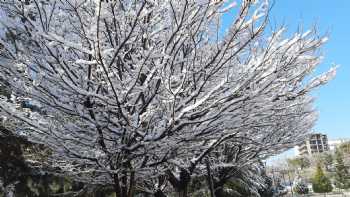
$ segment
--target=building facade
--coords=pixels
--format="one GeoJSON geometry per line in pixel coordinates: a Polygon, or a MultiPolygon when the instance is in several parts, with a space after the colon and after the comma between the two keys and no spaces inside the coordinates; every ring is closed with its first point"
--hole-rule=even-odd
{"type": "Polygon", "coordinates": [[[327,135],[319,133],[313,133],[309,135],[306,140],[296,147],[296,154],[297,156],[306,155],[311,155],[313,154],[325,152],[330,150],[328,142],[328,138],[327,135]]]}

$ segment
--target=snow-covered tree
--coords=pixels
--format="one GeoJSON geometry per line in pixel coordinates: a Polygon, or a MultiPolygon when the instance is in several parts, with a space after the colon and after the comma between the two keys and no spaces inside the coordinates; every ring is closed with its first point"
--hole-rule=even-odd
{"type": "Polygon", "coordinates": [[[206,174],[206,166],[212,169],[228,169],[227,175],[235,172],[229,169],[240,168],[283,151],[293,146],[303,138],[314,124],[316,113],[312,107],[313,100],[308,93],[334,76],[335,69],[312,79],[308,77],[320,62],[319,49],[326,40],[313,32],[297,33],[286,39],[282,28],[269,33],[264,31],[268,20],[269,6],[267,1],[244,0],[230,3],[222,0],[116,0],[51,0],[47,1],[35,0],[26,1],[8,0],[0,2],[0,45],[2,45],[0,61],[0,77],[7,81],[13,91],[13,100],[2,98],[0,102],[1,113],[15,121],[17,135],[24,135],[31,142],[44,145],[51,152],[45,164],[54,168],[61,173],[79,180],[95,184],[113,185],[118,197],[133,196],[135,191],[164,196],[169,191],[177,191],[182,196],[187,196],[187,188],[193,176],[206,174]],[[29,100],[44,111],[21,110],[17,104],[24,100],[29,100]],[[236,15],[231,25],[223,32],[222,17],[229,12],[236,15]],[[221,152],[226,149],[233,150],[226,155],[221,152]],[[166,187],[170,181],[173,189],[166,187]]]}

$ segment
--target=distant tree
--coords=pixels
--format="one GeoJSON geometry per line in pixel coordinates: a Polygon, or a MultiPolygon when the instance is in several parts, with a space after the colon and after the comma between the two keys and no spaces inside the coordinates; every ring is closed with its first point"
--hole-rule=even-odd
{"type": "Polygon", "coordinates": [[[329,152],[323,152],[321,153],[313,154],[310,156],[309,157],[310,162],[310,166],[316,167],[319,163],[323,168],[324,166],[325,171],[330,171],[330,169],[333,164],[333,154],[329,152]]]}
{"type": "Polygon", "coordinates": [[[330,179],[325,175],[322,169],[321,164],[318,164],[317,166],[315,175],[312,181],[312,187],[314,192],[317,193],[327,193],[332,191],[333,189],[330,179]]]}
{"type": "Polygon", "coordinates": [[[335,186],[338,188],[342,189],[346,189],[350,188],[350,176],[349,169],[345,166],[343,158],[343,153],[338,149],[337,148],[335,155],[335,159],[336,163],[335,164],[335,178],[334,176],[335,182],[335,186]]]}
{"type": "Polygon", "coordinates": [[[311,164],[309,158],[305,156],[300,156],[295,158],[289,159],[287,161],[288,163],[295,168],[305,169],[306,168],[310,167],[311,164]]]}
{"type": "Polygon", "coordinates": [[[342,143],[339,147],[339,151],[341,151],[345,154],[350,154],[350,142],[346,142],[342,143]]]}
{"type": "Polygon", "coordinates": [[[350,141],[342,143],[339,147],[339,150],[343,153],[344,163],[349,166],[350,166],[350,141]]]}
{"type": "Polygon", "coordinates": [[[333,154],[332,154],[328,152],[325,152],[321,154],[321,156],[322,162],[327,171],[329,171],[333,163],[333,154]]]}

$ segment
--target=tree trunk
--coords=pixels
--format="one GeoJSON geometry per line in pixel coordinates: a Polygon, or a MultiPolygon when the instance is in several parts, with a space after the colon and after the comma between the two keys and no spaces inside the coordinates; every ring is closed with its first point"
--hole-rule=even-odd
{"type": "Polygon", "coordinates": [[[133,172],[130,173],[124,172],[122,173],[123,177],[119,179],[119,177],[116,173],[114,176],[114,191],[117,197],[133,197],[135,193],[135,173],[133,172]]]}
{"type": "Polygon", "coordinates": [[[178,178],[169,170],[168,172],[167,170],[168,180],[171,184],[178,194],[177,196],[180,197],[187,197],[188,195],[188,185],[190,184],[191,180],[191,176],[187,170],[185,169],[181,169],[179,178],[178,178]]]}
{"type": "Polygon", "coordinates": [[[214,192],[215,194],[214,188],[213,181],[211,173],[210,165],[208,160],[206,160],[206,164],[207,176],[207,181],[210,193],[210,195],[211,197],[215,197],[215,196],[214,192]]]}
{"type": "Polygon", "coordinates": [[[188,195],[187,186],[178,191],[178,197],[188,197],[188,195]]]}
{"type": "Polygon", "coordinates": [[[179,197],[187,197],[188,195],[188,185],[189,185],[191,180],[191,176],[189,174],[186,170],[182,170],[180,173],[180,178],[177,190],[178,190],[179,197]]]}
{"type": "Polygon", "coordinates": [[[134,196],[135,188],[135,172],[131,172],[130,175],[129,188],[128,193],[128,197],[132,197],[134,196]]]}
{"type": "Polygon", "coordinates": [[[114,191],[117,197],[122,197],[121,186],[120,188],[119,178],[117,174],[114,174],[113,176],[114,182],[114,186],[113,184],[114,188],[114,191]]]}
{"type": "Polygon", "coordinates": [[[121,193],[122,193],[121,197],[128,197],[128,192],[127,179],[127,175],[125,172],[123,176],[121,179],[122,179],[121,184],[121,193]]]}

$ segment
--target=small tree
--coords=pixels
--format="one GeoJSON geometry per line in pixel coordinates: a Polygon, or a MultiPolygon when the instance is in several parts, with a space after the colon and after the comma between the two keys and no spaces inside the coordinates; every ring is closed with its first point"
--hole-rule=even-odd
{"type": "Polygon", "coordinates": [[[333,155],[330,153],[324,152],[326,153],[322,153],[320,156],[320,158],[323,164],[327,171],[329,171],[331,166],[332,166],[333,162],[333,155]]]}
{"type": "Polygon", "coordinates": [[[350,175],[348,170],[344,163],[343,157],[343,153],[338,149],[337,148],[335,155],[336,164],[335,167],[336,172],[335,179],[335,186],[338,188],[342,189],[346,189],[350,188],[350,175]]]}
{"type": "Polygon", "coordinates": [[[315,175],[313,179],[312,186],[314,192],[317,193],[327,193],[332,191],[332,185],[330,180],[324,173],[322,169],[320,164],[318,164],[317,167],[315,175]]]}
{"type": "Polygon", "coordinates": [[[298,168],[302,169],[310,167],[310,160],[306,157],[304,156],[300,156],[302,157],[297,157],[292,159],[288,159],[287,162],[292,166],[296,168],[298,168]]]}
{"type": "Polygon", "coordinates": [[[339,148],[344,154],[350,154],[350,142],[348,141],[349,142],[345,142],[340,145],[339,148]]]}

